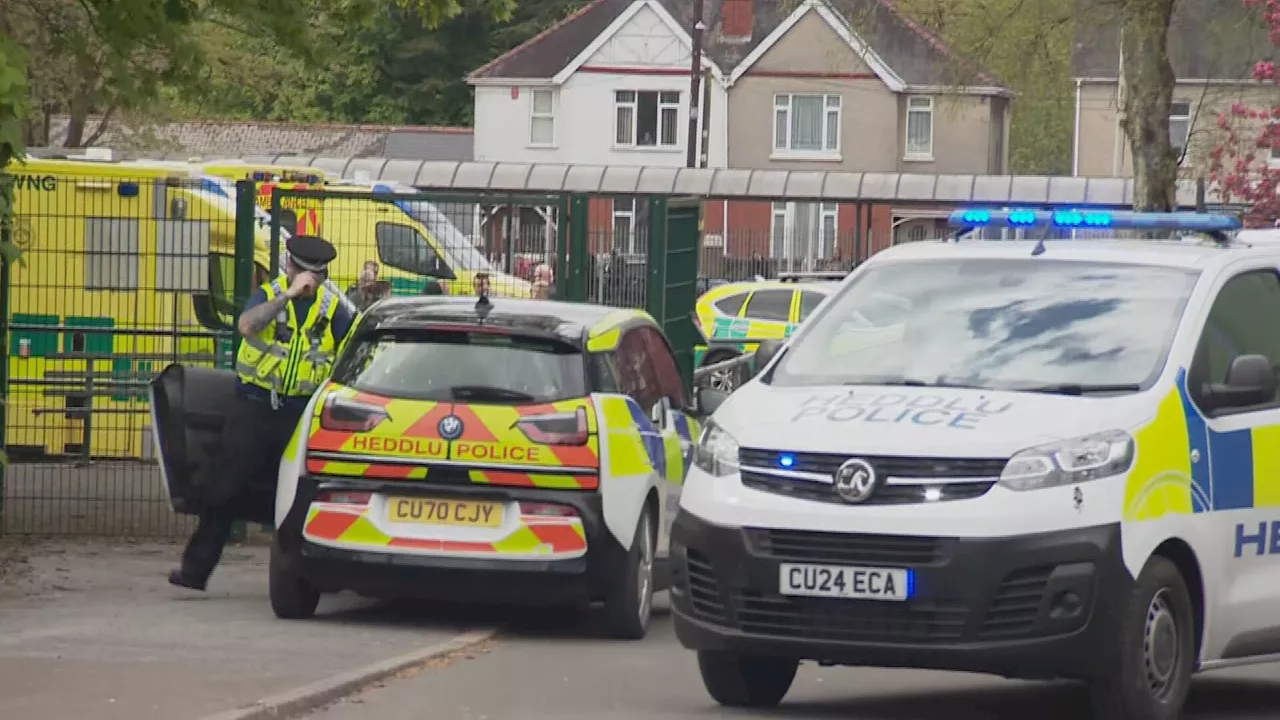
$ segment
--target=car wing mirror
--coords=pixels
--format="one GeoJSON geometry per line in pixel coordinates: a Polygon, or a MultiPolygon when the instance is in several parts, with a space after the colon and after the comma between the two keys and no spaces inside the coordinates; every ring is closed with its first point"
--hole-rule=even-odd
{"type": "Polygon", "coordinates": [[[694,414],[703,417],[709,417],[729,398],[729,393],[711,387],[696,387],[694,391],[694,414]]]}
{"type": "Polygon", "coordinates": [[[669,398],[663,396],[652,407],[650,413],[650,418],[654,425],[660,430],[665,429],[667,425],[670,412],[672,406],[669,398]]]}
{"type": "Polygon", "coordinates": [[[1238,355],[1231,363],[1225,383],[1208,383],[1204,385],[1204,403],[1209,411],[1222,409],[1241,408],[1270,403],[1275,399],[1279,383],[1276,371],[1268,358],[1262,355],[1238,355]]]}

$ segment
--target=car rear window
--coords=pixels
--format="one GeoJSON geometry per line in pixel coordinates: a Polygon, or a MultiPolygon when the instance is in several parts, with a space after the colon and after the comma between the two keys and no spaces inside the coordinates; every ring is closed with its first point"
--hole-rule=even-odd
{"type": "Polygon", "coordinates": [[[344,353],[334,372],[335,381],[362,391],[395,398],[506,404],[541,403],[586,396],[585,364],[581,351],[562,341],[490,331],[425,331],[415,330],[384,333],[361,339],[344,353]]]}

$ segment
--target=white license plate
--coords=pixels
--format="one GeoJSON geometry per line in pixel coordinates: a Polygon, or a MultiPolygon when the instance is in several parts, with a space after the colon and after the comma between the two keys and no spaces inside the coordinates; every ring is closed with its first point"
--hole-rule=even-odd
{"type": "Polygon", "coordinates": [[[905,601],[911,596],[914,584],[911,570],[899,569],[783,563],[780,567],[780,593],[784,595],[891,601],[905,601]]]}

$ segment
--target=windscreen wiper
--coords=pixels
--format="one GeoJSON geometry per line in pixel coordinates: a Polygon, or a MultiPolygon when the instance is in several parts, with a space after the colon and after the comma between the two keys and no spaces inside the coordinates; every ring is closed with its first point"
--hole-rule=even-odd
{"type": "Polygon", "coordinates": [[[527,402],[535,399],[533,395],[519,391],[494,386],[474,385],[450,387],[450,392],[454,400],[483,400],[527,402]]]}
{"type": "Polygon", "coordinates": [[[844,382],[844,386],[874,386],[940,388],[990,390],[994,388],[978,385],[948,381],[942,378],[932,381],[913,378],[891,377],[884,378],[874,378],[863,380],[844,382]]]}
{"type": "Polygon", "coordinates": [[[1143,388],[1137,384],[1095,384],[1061,383],[1030,387],[1016,388],[1020,391],[1075,396],[1080,396],[1092,394],[1119,393],[1139,392],[1143,388]]]}

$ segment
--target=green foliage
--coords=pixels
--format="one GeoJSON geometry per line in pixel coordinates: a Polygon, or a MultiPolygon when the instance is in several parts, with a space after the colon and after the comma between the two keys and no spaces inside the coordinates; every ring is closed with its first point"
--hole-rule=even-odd
{"type": "Polygon", "coordinates": [[[20,157],[23,151],[21,120],[26,114],[26,80],[23,70],[24,53],[21,47],[0,33],[0,257],[6,263],[21,262],[21,252],[11,240],[13,209],[13,180],[6,170],[13,158],[20,157]]]}
{"type": "Polygon", "coordinates": [[[1070,79],[1070,63],[1075,25],[1074,2],[1035,0],[897,0],[903,10],[943,37],[960,54],[981,63],[1015,92],[1010,133],[1010,164],[1012,173],[1070,175],[1074,101],[1070,79]]]}

